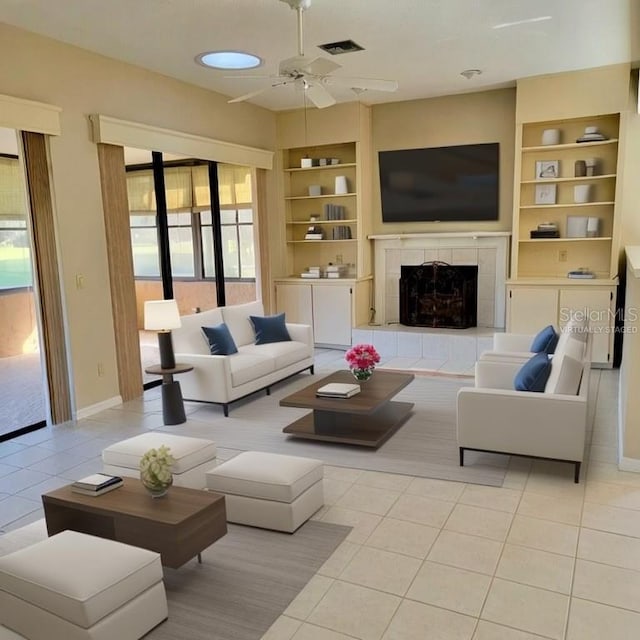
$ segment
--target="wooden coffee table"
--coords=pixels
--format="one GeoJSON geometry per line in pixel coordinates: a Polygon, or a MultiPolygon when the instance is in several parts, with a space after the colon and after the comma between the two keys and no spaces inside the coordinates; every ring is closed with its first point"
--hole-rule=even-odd
{"type": "Polygon", "coordinates": [[[49,536],[68,529],[118,541],[160,553],[162,564],[172,568],[178,568],[196,555],[200,561],[200,552],[227,533],[225,501],[224,495],[213,492],[173,486],[165,497],[153,499],[137,478],[124,478],[124,486],[99,496],[88,496],[71,491],[71,484],[42,495],[47,528],[49,536]]]}
{"type": "Polygon", "coordinates": [[[326,384],[335,382],[346,383],[355,383],[356,381],[349,371],[338,371],[279,401],[281,406],[309,408],[313,411],[283,429],[283,432],[295,437],[371,447],[377,448],[399,429],[410,413],[414,403],[391,401],[394,396],[414,379],[414,375],[382,371],[376,371],[368,381],[359,383],[362,391],[351,398],[343,399],[316,397],[316,390],[326,384]]]}

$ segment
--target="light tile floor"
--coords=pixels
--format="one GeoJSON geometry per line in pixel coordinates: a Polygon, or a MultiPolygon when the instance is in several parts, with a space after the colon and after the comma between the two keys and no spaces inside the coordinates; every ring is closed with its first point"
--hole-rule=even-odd
{"type": "MultiPolygon", "coordinates": [[[[326,506],[313,517],[354,527],[350,534],[267,633],[264,640],[488,640],[629,640],[638,636],[640,625],[640,475],[616,470],[617,371],[598,371],[597,397],[589,456],[579,486],[572,482],[572,465],[512,458],[503,487],[498,488],[335,467],[326,467],[326,506]]],[[[9,531],[41,517],[40,494],[100,468],[100,452],[105,445],[150,429],[163,428],[158,389],[146,393],[144,398],[78,422],[41,430],[0,445],[0,528],[9,531]]],[[[318,370],[342,368],[343,353],[321,349],[317,354],[318,370]]],[[[222,459],[236,452],[218,451],[222,459]]],[[[187,414],[199,407],[187,405],[187,414]]]]}

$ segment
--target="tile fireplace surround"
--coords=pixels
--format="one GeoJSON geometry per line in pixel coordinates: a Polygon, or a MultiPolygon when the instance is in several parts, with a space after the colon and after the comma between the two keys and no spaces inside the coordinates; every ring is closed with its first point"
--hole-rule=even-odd
{"type": "Polygon", "coordinates": [[[399,322],[399,282],[401,265],[419,265],[425,262],[440,261],[455,265],[478,265],[477,326],[501,329],[505,328],[506,294],[505,287],[507,278],[510,232],[452,232],[448,233],[419,233],[376,235],[368,236],[374,241],[375,279],[375,322],[383,326],[399,322]]]}

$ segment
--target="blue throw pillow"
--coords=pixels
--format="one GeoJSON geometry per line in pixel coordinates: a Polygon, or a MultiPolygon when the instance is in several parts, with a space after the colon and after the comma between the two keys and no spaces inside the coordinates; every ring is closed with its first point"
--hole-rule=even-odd
{"type": "Polygon", "coordinates": [[[202,330],[208,342],[211,354],[214,355],[230,355],[238,352],[237,348],[232,336],[226,324],[222,323],[213,327],[202,327],[202,330]]]}
{"type": "Polygon", "coordinates": [[[546,353],[537,353],[524,364],[515,376],[514,383],[515,390],[520,391],[543,392],[551,371],[551,361],[546,353]]]}
{"type": "Polygon", "coordinates": [[[277,315],[260,317],[258,316],[249,316],[253,325],[256,338],[255,344],[259,345],[264,344],[287,341],[292,341],[285,324],[285,314],[282,313],[277,315]]]}
{"type": "Polygon", "coordinates": [[[559,337],[552,325],[549,325],[543,329],[535,336],[530,349],[532,352],[539,353],[553,354],[559,339],[559,337]]]}

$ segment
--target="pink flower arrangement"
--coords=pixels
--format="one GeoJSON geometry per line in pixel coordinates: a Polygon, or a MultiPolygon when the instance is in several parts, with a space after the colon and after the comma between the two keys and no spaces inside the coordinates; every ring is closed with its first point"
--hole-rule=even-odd
{"type": "Polygon", "coordinates": [[[373,345],[367,344],[357,344],[347,351],[345,357],[350,369],[353,371],[358,370],[367,371],[372,373],[375,368],[375,365],[380,362],[380,357],[373,345]]]}

